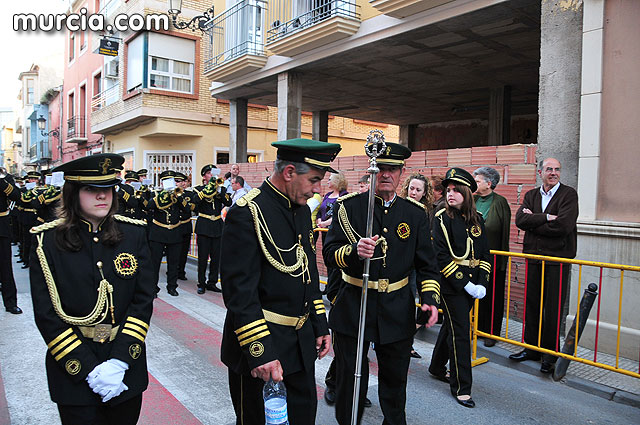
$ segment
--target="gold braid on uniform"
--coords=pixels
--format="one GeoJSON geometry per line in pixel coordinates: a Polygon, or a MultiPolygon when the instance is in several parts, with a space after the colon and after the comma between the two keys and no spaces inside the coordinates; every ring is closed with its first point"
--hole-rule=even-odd
{"type": "Polygon", "coordinates": [[[269,230],[266,222],[259,207],[252,199],[260,193],[259,189],[254,188],[246,195],[236,202],[240,207],[248,206],[252,216],[257,237],[260,247],[268,262],[278,271],[288,274],[293,277],[297,277],[301,276],[305,281],[305,273],[307,278],[305,283],[310,284],[311,280],[308,264],[308,259],[304,251],[300,235],[297,243],[288,249],[283,249],[277,246],[269,230]],[[284,263],[281,253],[285,252],[289,252],[295,249],[296,262],[289,266],[284,263]],[[276,260],[269,252],[264,241],[263,234],[275,249],[279,257],[280,261],[276,260]],[[299,273],[295,273],[295,271],[301,269],[299,273]]]}
{"type": "Polygon", "coordinates": [[[464,254],[459,257],[454,254],[449,238],[448,233],[443,221],[442,214],[446,209],[442,209],[436,215],[439,219],[441,227],[451,255],[453,259],[458,261],[467,259],[470,252],[472,255],[472,259],[475,258],[474,255],[473,241],[471,237],[470,238],[467,230],[467,235],[466,250],[464,254]]]}
{"type": "Polygon", "coordinates": [[[115,324],[113,309],[113,286],[105,279],[101,265],[98,266],[102,277],[98,290],[98,298],[95,306],[90,314],[84,317],[76,317],[67,315],[63,310],[55,282],[46,258],[43,247],[43,239],[45,230],[53,229],[63,222],[63,219],[58,219],[33,228],[29,231],[36,235],[38,243],[36,251],[43,273],[47,286],[54,310],[61,320],[71,325],[82,326],[91,326],[99,323],[103,321],[111,309],[112,323],[115,324]]]}
{"type": "MultiPolygon", "coordinates": [[[[351,244],[357,243],[358,240],[363,238],[355,230],[351,225],[345,208],[342,202],[340,201],[338,211],[338,220],[343,231],[347,238],[351,244]]],[[[381,248],[383,255],[379,257],[375,257],[371,258],[371,261],[379,259],[382,259],[383,263],[383,267],[386,267],[386,255],[388,247],[387,241],[384,236],[380,236],[376,242],[376,246],[380,244],[383,246],[381,248]]],[[[346,199],[343,196],[342,199],[346,199]]]]}
{"type": "Polygon", "coordinates": [[[113,217],[116,221],[118,221],[141,226],[146,226],[147,222],[144,220],[135,219],[125,216],[117,214],[114,214],[113,217]]]}

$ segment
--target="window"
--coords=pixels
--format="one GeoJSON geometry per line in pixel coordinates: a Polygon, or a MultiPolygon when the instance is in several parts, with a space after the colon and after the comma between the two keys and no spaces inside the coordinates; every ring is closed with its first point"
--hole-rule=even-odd
{"type": "Polygon", "coordinates": [[[181,61],[157,57],[150,56],[149,77],[149,87],[186,93],[192,93],[193,69],[193,64],[181,61]]]}
{"type": "Polygon", "coordinates": [[[127,92],[130,92],[143,85],[143,71],[145,38],[145,34],[140,34],[127,43],[127,55],[126,76],[127,80],[126,87],[127,92]]]}
{"type": "Polygon", "coordinates": [[[75,57],[75,34],[70,32],[69,37],[69,62],[73,61],[75,57]]]}
{"type": "Polygon", "coordinates": [[[30,79],[27,79],[27,99],[26,97],[27,104],[34,104],[34,80],[30,79]]]}
{"type": "Polygon", "coordinates": [[[87,46],[87,43],[88,35],[86,31],[82,31],[80,34],[80,50],[81,52],[85,50],[87,46]]]}
{"type": "Polygon", "coordinates": [[[172,170],[184,173],[186,175],[191,179],[193,172],[193,162],[194,154],[191,152],[182,152],[176,151],[172,152],[153,153],[147,152],[146,155],[146,159],[145,163],[148,170],[148,178],[152,180],[152,185],[156,186],[160,185],[159,174],[167,170],[172,170]]]}
{"type": "Polygon", "coordinates": [[[101,93],[102,91],[102,81],[101,74],[100,72],[93,76],[93,96],[95,96],[101,93]]]}

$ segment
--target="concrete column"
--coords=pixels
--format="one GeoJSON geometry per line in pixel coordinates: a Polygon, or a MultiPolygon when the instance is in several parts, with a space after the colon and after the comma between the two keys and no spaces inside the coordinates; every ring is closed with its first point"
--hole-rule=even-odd
{"type": "Polygon", "coordinates": [[[580,117],[583,11],[582,2],[551,2],[543,1],[541,5],[541,48],[539,92],[538,146],[537,153],[538,160],[548,157],[555,157],[561,162],[563,171],[561,181],[573,187],[577,187],[580,134],[580,117]]]}
{"type": "Polygon", "coordinates": [[[409,147],[412,151],[415,150],[415,136],[416,124],[410,125],[401,125],[399,129],[399,144],[409,147]]]}
{"type": "Polygon", "coordinates": [[[490,88],[489,119],[488,124],[488,145],[493,146],[509,144],[510,140],[511,104],[511,86],[503,86],[496,88],[490,88]]]}
{"type": "Polygon", "coordinates": [[[285,140],[295,138],[301,137],[301,120],[302,98],[302,87],[300,78],[295,73],[289,72],[284,72],[278,75],[278,140],[285,140]]]}
{"type": "Polygon", "coordinates": [[[328,111],[314,111],[312,118],[312,139],[320,141],[328,142],[328,111]]]}
{"type": "Polygon", "coordinates": [[[229,135],[229,160],[231,164],[236,163],[243,163],[247,162],[247,109],[248,103],[247,99],[235,99],[230,100],[229,135]]]}

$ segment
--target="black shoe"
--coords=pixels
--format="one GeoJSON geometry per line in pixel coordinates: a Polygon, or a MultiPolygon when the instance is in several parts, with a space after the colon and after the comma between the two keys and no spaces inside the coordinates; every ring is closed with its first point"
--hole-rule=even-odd
{"type": "Polygon", "coordinates": [[[450,383],[450,377],[449,372],[447,372],[443,375],[440,375],[434,374],[430,372],[430,374],[433,378],[446,383],[450,383]]]}
{"type": "Polygon", "coordinates": [[[541,373],[548,374],[552,373],[552,372],[554,368],[554,364],[549,362],[543,361],[542,362],[540,370],[541,373]]]}
{"type": "Polygon", "coordinates": [[[184,280],[184,281],[188,280],[186,276],[186,273],[180,273],[178,277],[179,280],[184,280]]]}
{"type": "Polygon", "coordinates": [[[372,406],[372,405],[371,401],[367,398],[365,398],[365,400],[363,404],[364,407],[367,408],[372,406]]]}
{"type": "Polygon", "coordinates": [[[198,287],[197,291],[198,292],[196,293],[201,295],[205,293],[205,288],[203,287],[198,287]]]}
{"type": "Polygon", "coordinates": [[[21,259],[19,259],[15,262],[19,263],[23,263],[25,262],[21,259]]]}
{"type": "Polygon", "coordinates": [[[334,405],[336,401],[336,397],[335,390],[327,388],[324,394],[324,398],[327,404],[330,405],[334,405]]]}
{"type": "Polygon", "coordinates": [[[179,294],[176,289],[168,289],[167,291],[169,295],[174,296],[178,296],[179,294]]]}
{"type": "Polygon", "coordinates": [[[486,338],[483,343],[485,347],[491,347],[495,346],[496,342],[496,340],[486,338]]]}
{"type": "Polygon", "coordinates": [[[13,306],[13,307],[6,308],[6,311],[12,314],[22,314],[23,311],[17,306],[13,306]]]}
{"type": "Polygon", "coordinates": [[[419,359],[422,358],[420,354],[412,348],[410,354],[411,358],[415,358],[419,359]]]}
{"type": "Polygon", "coordinates": [[[214,292],[220,293],[223,291],[217,287],[216,284],[207,284],[206,287],[207,290],[214,292]]]}
{"type": "Polygon", "coordinates": [[[25,269],[29,268],[29,265],[27,264],[25,264],[20,268],[25,269]]]}
{"type": "Polygon", "coordinates": [[[473,408],[475,407],[475,403],[471,398],[464,400],[459,399],[461,398],[456,397],[456,401],[461,405],[468,408],[473,408]]]}
{"type": "Polygon", "coordinates": [[[521,362],[527,360],[533,360],[537,361],[540,360],[541,356],[539,353],[535,353],[526,349],[518,353],[512,354],[509,357],[509,359],[514,361],[521,362]]]}
{"type": "Polygon", "coordinates": [[[16,253],[18,254],[14,254],[14,257],[20,257],[20,253],[16,253]]]}

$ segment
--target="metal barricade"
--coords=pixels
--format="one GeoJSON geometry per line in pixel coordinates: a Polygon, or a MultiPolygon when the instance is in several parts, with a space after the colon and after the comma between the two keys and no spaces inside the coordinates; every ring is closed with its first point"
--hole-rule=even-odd
{"type": "MultiPolygon", "coordinates": [[[[491,253],[494,257],[494,269],[496,264],[497,256],[508,256],[507,271],[506,326],[505,337],[488,333],[478,330],[478,322],[479,300],[475,300],[474,306],[472,310],[471,330],[472,336],[472,365],[475,366],[489,361],[486,357],[477,358],[477,338],[482,337],[504,342],[514,345],[563,358],[634,377],[640,378],[640,363],[637,372],[619,367],[620,355],[620,341],[624,276],[625,271],[631,271],[640,272],[640,267],[607,263],[510,252],[491,250],[491,253]],[[578,271],[576,327],[579,323],[582,279],[583,266],[596,267],[600,268],[600,280],[598,284],[599,292],[603,292],[603,269],[609,269],[620,270],[620,278],[618,300],[617,338],[616,345],[615,366],[610,365],[597,361],[600,320],[600,294],[598,297],[593,360],[578,356],[576,343],[572,355],[561,352],[558,341],[554,350],[541,347],[542,319],[543,319],[544,269],[547,262],[560,263],[560,276],[562,276],[562,266],[578,265],[578,271]],[[528,260],[539,260],[542,265],[540,298],[540,304],[537,345],[528,344],[524,342],[524,326],[526,319],[527,276],[528,260]],[[513,257],[525,259],[525,307],[523,311],[522,325],[522,334],[519,341],[509,337],[509,320],[512,283],[512,261],[513,257]]],[[[558,311],[557,336],[560,336],[561,306],[559,301],[558,311]]],[[[494,304],[492,299],[492,308],[491,329],[493,329],[494,304]]],[[[562,277],[560,277],[560,287],[558,291],[562,291],[562,277]]],[[[495,277],[492,283],[495,292],[495,277]]],[[[577,327],[574,334],[579,335],[577,327]]],[[[559,296],[559,300],[563,298],[559,296]]]]}

